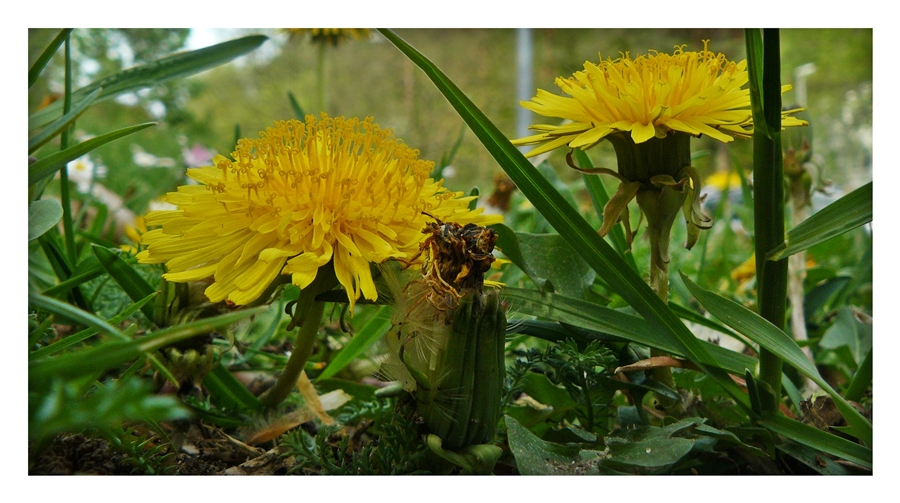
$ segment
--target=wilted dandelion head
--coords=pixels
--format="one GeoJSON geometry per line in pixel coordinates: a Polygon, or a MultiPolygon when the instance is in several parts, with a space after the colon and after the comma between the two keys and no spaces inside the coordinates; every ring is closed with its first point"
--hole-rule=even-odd
{"type": "Polygon", "coordinates": [[[352,306],[360,296],[373,300],[378,297],[368,264],[414,257],[425,235],[421,232],[432,216],[445,221],[486,225],[502,221],[502,215],[482,215],[480,209],[468,210],[472,198],[448,190],[429,176],[435,163],[418,158],[418,152],[394,137],[391,129],[382,129],[370,119],[329,118],[323,113],[320,120],[308,115],[305,121],[278,121],[255,139],[240,139],[231,159],[216,155],[213,166],[188,170],[188,176],[200,184],[183,186],[165,198],[178,209],[151,212],[144,218],[148,227],[158,226],[141,237],[147,248],[137,256],[142,263],[166,263],[168,281],[183,282],[214,278],[205,295],[213,302],[226,300],[241,306],[256,300],[279,274],[290,274],[292,283],[303,289],[312,283],[322,267],[333,267],[337,279],[346,290],[352,306]]]}

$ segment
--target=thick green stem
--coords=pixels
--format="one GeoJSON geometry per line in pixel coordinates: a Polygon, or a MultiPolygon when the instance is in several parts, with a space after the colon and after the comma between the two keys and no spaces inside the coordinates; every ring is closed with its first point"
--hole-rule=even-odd
{"type": "Polygon", "coordinates": [[[324,313],[325,303],[313,301],[306,316],[306,320],[298,331],[292,353],[280,377],[274,386],[261,395],[260,401],[267,406],[275,406],[281,403],[295,387],[298,379],[308,360],[316,340],[321,320],[324,313]]]}
{"type": "MultiPolygon", "coordinates": [[[[61,190],[60,194],[63,211],[63,226],[67,257],[74,268],[77,261],[74,236],[74,231],[67,166],[67,164],[60,169],[61,190]]],[[[64,43],[65,63],[63,115],[70,113],[72,102],[72,67],[70,47],[70,36],[67,36],[64,43]]],[[[69,143],[69,134],[74,124],[62,130],[60,150],[65,150],[69,143]]]]}
{"type": "MultiPolygon", "coordinates": [[[[785,326],[788,260],[766,261],[767,254],[784,240],[784,180],[781,141],[781,98],[779,33],[777,29],[765,29],[760,38],[758,30],[747,30],[748,54],[751,60],[751,99],[755,102],[753,107],[754,131],[754,218],[759,314],[778,328],[785,326]],[[761,95],[762,103],[757,101],[761,95]]],[[[760,348],[760,361],[759,380],[767,384],[774,392],[775,400],[770,402],[775,409],[763,412],[775,413],[778,409],[781,394],[782,360],[764,348],[760,348]]]]}
{"type": "Polygon", "coordinates": [[[316,301],[315,297],[321,293],[330,290],[338,283],[331,263],[319,269],[317,277],[312,283],[302,290],[296,304],[293,318],[287,329],[291,330],[294,326],[299,326],[293,350],[285,367],[275,385],[260,396],[260,401],[267,406],[275,406],[281,403],[292,391],[312,352],[324,312],[325,303],[316,301]]]}

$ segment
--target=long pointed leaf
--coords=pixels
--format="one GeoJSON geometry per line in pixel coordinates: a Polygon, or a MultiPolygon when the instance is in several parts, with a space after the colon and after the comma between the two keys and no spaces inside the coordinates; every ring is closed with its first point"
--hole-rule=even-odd
{"type": "MultiPolygon", "coordinates": [[[[660,330],[639,317],[582,300],[551,293],[542,293],[532,290],[512,288],[504,288],[502,292],[503,298],[510,303],[514,310],[534,316],[550,319],[584,329],[602,332],[625,340],[665,351],[676,356],[685,356],[682,349],[660,334],[660,330]]],[[[754,370],[759,362],[754,358],[704,341],[700,341],[713,357],[718,367],[732,373],[742,376],[747,369],[754,370]]]]}
{"type": "Polygon", "coordinates": [[[150,122],[124,128],[95,137],[39,160],[28,167],[28,183],[31,185],[43,179],[52,175],[67,163],[109,142],[158,124],[154,122],[150,122]]]}
{"type": "Polygon", "coordinates": [[[712,377],[743,407],[749,411],[749,401],[724,371],[715,368],[715,361],[702,344],[628,265],[596,232],[500,131],[449,78],[420,53],[387,28],[378,30],[414,63],[422,69],[517,186],[551,225],[593,269],[652,325],[658,326],[662,335],[666,337],[690,359],[712,377]]]}
{"type": "Polygon", "coordinates": [[[34,84],[45,67],[55,53],[73,30],[74,29],[63,29],[54,39],[38,58],[29,70],[28,77],[28,87],[30,88],[34,84]]]}
{"type": "Polygon", "coordinates": [[[29,139],[28,146],[28,153],[30,154],[59,134],[67,127],[75,121],[96,99],[102,91],[102,88],[92,92],[74,106],[71,111],[50,124],[43,130],[29,139]]]}
{"type": "Polygon", "coordinates": [[[872,221],[873,217],[873,184],[870,182],[842,197],[811,216],[804,221],[788,231],[785,241],[766,256],[768,260],[775,261],[799,252],[872,221]]]}
{"type": "Polygon", "coordinates": [[[344,346],[317,378],[317,382],[334,376],[347,365],[366,351],[377,341],[388,332],[391,326],[390,313],[390,308],[382,305],[379,309],[359,332],[355,334],[348,344],[344,346]]]}
{"type": "MultiPolygon", "coordinates": [[[[99,331],[95,328],[89,328],[73,334],[42,348],[29,353],[29,361],[36,360],[45,356],[49,356],[74,345],[96,335],[99,331]]],[[[129,317],[146,304],[156,296],[156,291],[154,293],[128,307],[120,313],[108,320],[108,323],[112,326],[116,325],[129,317]]]]}
{"type": "Polygon", "coordinates": [[[868,445],[872,445],[872,425],[822,378],[815,366],[805,355],[792,338],[757,314],[735,302],[703,289],[698,286],[682,273],[682,278],[689,290],[708,311],[731,328],[747,337],[797,369],[801,373],[812,380],[830,395],[855,435],[868,445]]]}
{"type": "MultiPolygon", "coordinates": [[[[101,344],[88,350],[69,353],[56,358],[43,360],[29,363],[29,380],[49,379],[52,375],[70,378],[110,369],[139,357],[145,353],[154,351],[182,340],[204,333],[265,311],[267,306],[260,307],[233,312],[212,318],[200,320],[157,331],[139,339],[128,341],[112,341],[101,344]]],[[[102,324],[107,325],[105,321],[99,320],[102,324]]]]}
{"type": "Polygon", "coordinates": [[[35,293],[29,292],[28,297],[28,301],[30,305],[49,311],[72,321],[89,327],[93,327],[114,337],[121,339],[127,337],[118,330],[118,329],[99,317],[64,302],[35,293]]]}
{"type": "Polygon", "coordinates": [[[872,468],[872,450],[860,445],[783,416],[776,416],[770,419],[759,421],[760,425],[776,433],[813,448],[859,464],[868,468],[872,468]]]}
{"type": "Polygon", "coordinates": [[[212,395],[224,400],[239,408],[257,410],[263,407],[262,403],[219,362],[206,377],[203,382],[212,395]]]}
{"type": "MultiPolygon", "coordinates": [[[[230,41],[194,51],[178,53],[147,64],[134,67],[94,82],[72,94],[74,99],[79,99],[102,86],[103,91],[97,101],[98,103],[111,99],[120,94],[135,91],[171,80],[190,76],[226,63],[255,49],[269,38],[262,35],[254,35],[230,41]]],[[[29,131],[48,123],[62,115],[62,103],[56,102],[29,117],[29,131]]]]}

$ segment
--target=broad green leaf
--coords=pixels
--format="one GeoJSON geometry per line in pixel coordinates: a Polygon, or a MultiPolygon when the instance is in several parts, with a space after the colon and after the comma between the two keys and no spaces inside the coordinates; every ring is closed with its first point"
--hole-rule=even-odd
{"type": "Polygon", "coordinates": [[[584,298],[585,288],[589,288],[595,277],[595,273],[561,236],[554,234],[509,233],[505,228],[502,237],[498,237],[498,245],[509,245],[500,249],[505,255],[507,247],[515,256],[507,256],[528,275],[542,291],[556,292],[573,298],[584,298]]]}
{"type": "Polygon", "coordinates": [[[652,437],[645,440],[633,442],[610,442],[611,437],[607,437],[609,458],[602,460],[601,463],[608,466],[618,468],[627,467],[652,468],[660,468],[673,465],[690,452],[694,444],[694,439],[675,437],[652,437]]]}
{"type": "Polygon", "coordinates": [[[509,227],[504,224],[494,224],[489,227],[497,232],[498,237],[495,248],[502,252],[503,254],[529,277],[538,289],[542,291],[546,290],[546,278],[540,276],[523,254],[519,241],[517,233],[509,227]]]}
{"type": "Polygon", "coordinates": [[[767,259],[773,261],[778,260],[807,249],[829,239],[872,221],[873,217],[873,183],[870,182],[846,195],[814,214],[804,221],[788,231],[785,241],[767,255],[767,259]]]}
{"type": "Polygon", "coordinates": [[[28,77],[28,88],[32,87],[47,64],[52,58],[55,53],[74,29],[63,29],[60,32],[38,58],[29,70],[28,77]]]}
{"type": "Polygon", "coordinates": [[[63,215],[63,210],[58,200],[54,199],[43,199],[33,202],[29,205],[28,222],[28,242],[37,238],[58,224],[63,215]]]}
{"type": "Polygon", "coordinates": [[[102,91],[102,88],[95,90],[89,94],[82,100],[75,105],[69,112],[44,128],[41,132],[29,138],[28,147],[28,153],[30,154],[59,134],[67,127],[75,121],[94,101],[102,91]]]}
{"type": "Polygon", "coordinates": [[[381,33],[412,61],[423,70],[472,130],[484,146],[527,198],[569,244],[614,290],[652,325],[659,327],[666,338],[719,384],[741,407],[750,408],[747,397],[725,372],[716,368],[715,361],[703,345],[627,263],[615,252],[503,134],[454,83],[426,58],[390,30],[380,29],[381,33]]]}
{"type": "Polygon", "coordinates": [[[155,122],[150,122],[120,129],[85,141],[39,160],[28,167],[28,183],[31,185],[55,173],[69,162],[109,142],[145,129],[156,124],[155,122]]]}
{"type": "Polygon", "coordinates": [[[872,468],[872,450],[843,438],[838,437],[813,427],[779,415],[759,422],[759,424],[773,432],[791,439],[797,442],[821,451],[856,463],[868,468],[872,468]]]}
{"type": "Polygon", "coordinates": [[[872,348],[872,339],[871,326],[864,325],[854,316],[852,308],[845,305],[837,309],[837,313],[832,324],[825,332],[819,342],[820,347],[833,350],[846,345],[853,357],[853,364],[859,365],[872,348]]]}
{"type": "Polygon", "coordinates": [[[841,413],[852,429],[854,434],[868,445],[872,445],[872,425],[822,378],[814,364],[810,362],[795,341],[782,331],[755,313],[735,302],[703,289],[694,284],[686,275],[682,274],[682,278],[690,291],[708,311],[731,328],[742,334],[793,366],[804,375],[812,380],[831,396],[841,413]]]}
{"type": "MultiPolygon", "coordinates": [[[[51,359],[45,359],[29,363],[29,380],[47,379],[55,375],[63,377],[76,377],[110,369],[132,360],[147,352],[155,351],[179,341],[193,337],[236,322],[267,310],[267,305],[256,308],[248,309],[228,313],[212,318],[195,321],[153,332],[142,338],[130,341],[117,340],[103,343],[88,350],[70,353],[51,359]]],[[[96,320],[92,325],[109,325],[104,321],[92,317],[96,320]]],[[[50,301],[62,304],[58,300],[42,298],[43,302],[50,301]]],[[[31,293],[28,298],[33,304],[37,304],[31,293]]]]}
{"type": "MultiPolygon", "coordinates": [[[[117,284],[121,287],[131,300],[136,302],[157,291],[148,284],[146,280],[116,253],[102,246],[92,245],[92,251],[102,266],[117,284]]],[[[154,305],[147,304],[142,307],[141,312],[151,321],[155,322],[154,305]]]]}
{"type": "Polygon", "coordinates": [[[533,372],[529,372],[522,381],[522,391],[542,404],[553,407],[554,414],[560,421],[567,411],[574,408],[578,405],[571,397],[565,388],[553,384],[546,375],[533,372]],[[560,412],[563,416],[557,416],[560,412]]]}
{"type": "MultiPolygon", "coordinates": [[[[193,51],[178,53],[153,62],[131,68],[94,82],[74,92],[73,99],[77,100],[97,89],[102,87],[103,91],[97,101],[98,103],[111,99],[120,94],[135,91],[171,80],[190,76],[223,64],[252,51],[266,41],[267,37],[260,35],[253,35],[193,51]]],[[[57,119],[62,113],[62,102],[56,102],[29,117],[29,131],[57,119]]]]}
{"type": "Polygon", "coordinates": [[[263,407],[262,403],[220,363],[210,371],[204,379],[203,384],[209,391],[211,395],[225,401],[233,407],[240,409],[244,409],[257,410],[263,407]]]}
{"type": "Polygon", "coordinates": [[[391,308],[387,306],[381,306],[378,310],[360,331],[354,335],[348,344],[344,346],[317,378],[316,382],[332,377],[354,360],[364,353],[376,342],[388,332],[391,327],[391,308]]]}
{"type": "MultiPolygon", "coordinates": [[[[585,468],[590,473],[591,465],[596,465],[596,462],[586,463],[584,467],[577,466],[581,458],[581,449],[575,446],[568,446],[545,441],[537,437],[513,418],[507,415],[505,419],[510,450],[514,457],[520,474],[525,475],[571,475],[575,473],[576,468],[585,468]]],[[[599,451],[594,457],[599,456],[599,451]]],[[[593,473],[598,473],[594,468],[593,473]]]]}

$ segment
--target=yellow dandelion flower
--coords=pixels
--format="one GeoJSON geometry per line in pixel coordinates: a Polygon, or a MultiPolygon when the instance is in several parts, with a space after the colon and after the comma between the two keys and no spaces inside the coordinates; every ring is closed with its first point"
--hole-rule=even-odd
{"type": "Polygon", "coordinates": [[[288,28],[284,30],[289,33],[291,39],[298,37],[309,36],[312,42],[319,43],[329,43],[336,46],[345,41],[350,40],[366,40],[371,38],[372,34],[372,30],[363,28],[288,28]]]}
{"type": "MultiPolygon", "coordinates": [[[[613,133],[628,132],[635,145],[653,138],[663,138],[673,131],[698,136],[704,134],[723,142],[731,142],[735,137],[748,138],[753,134],[749,89],[743,88],[749,81],[746,59],[737,63],[708,50],[708,41],[704,41],[704,49],[699,52],[688,52],[678,45],[672,55],[654,52],[632,59],[628,53],[616,60],[600,58],[600,64],[585,62],[583,71],[575,72],[571,78],[556,78],[556,85],[570,97],[557,96],[540,88],[530,102],[521,102],[522,106],[543,116],[562,118],[571,121],[558,126],[536,124],[530,128],[541,133],[512,141],[516,145],[542,144],[526,154],[530,157],[564,146],[587,149],[613,133]]],[[[790,110],[782,115],[782,126],[799,126],[807,123],[788,115],[799,110],[790,110]]],[[[792,86],[784,85],[781,92],[789,90],[792,86]]]]}
{"type": "Polygon", "coordinates": [[[216,155],[213,166],[189,169],[188,176],[201,184],[184,186],[166,196],[167,201],[177,206],[176,210],[151,211],[144,219],[148,227],[158,226],[141,237],[147,248],[137,256],[141,263],[166,263],[168,281],[187,282],[212,277],[214,281],[204,292],[212,302],[227,300],[239,306],[255,301],[279,274],[291,275],[292,283],[303,289],[314,281],[321,267],[332,266],[338,281],[347,291],[351,307],[361,295],[373,301],[378,297],[368,264],[414,257],[419,251],[425,225],[435,218],[445,221],[486,225],[503,221],[500,215],[482,215],[481,209],[469,210],[469,204],[474,198],[443,188],[442,182],[428,177],[435,163],[418,158],[418,152],[394,137],[391,129],[382,129],[370,119],[329,118],[323,113],[320,120],[308,115],[305,123],[297,120],[278,121],[255,139],[241,139],[230,159],[216,155]]]}

